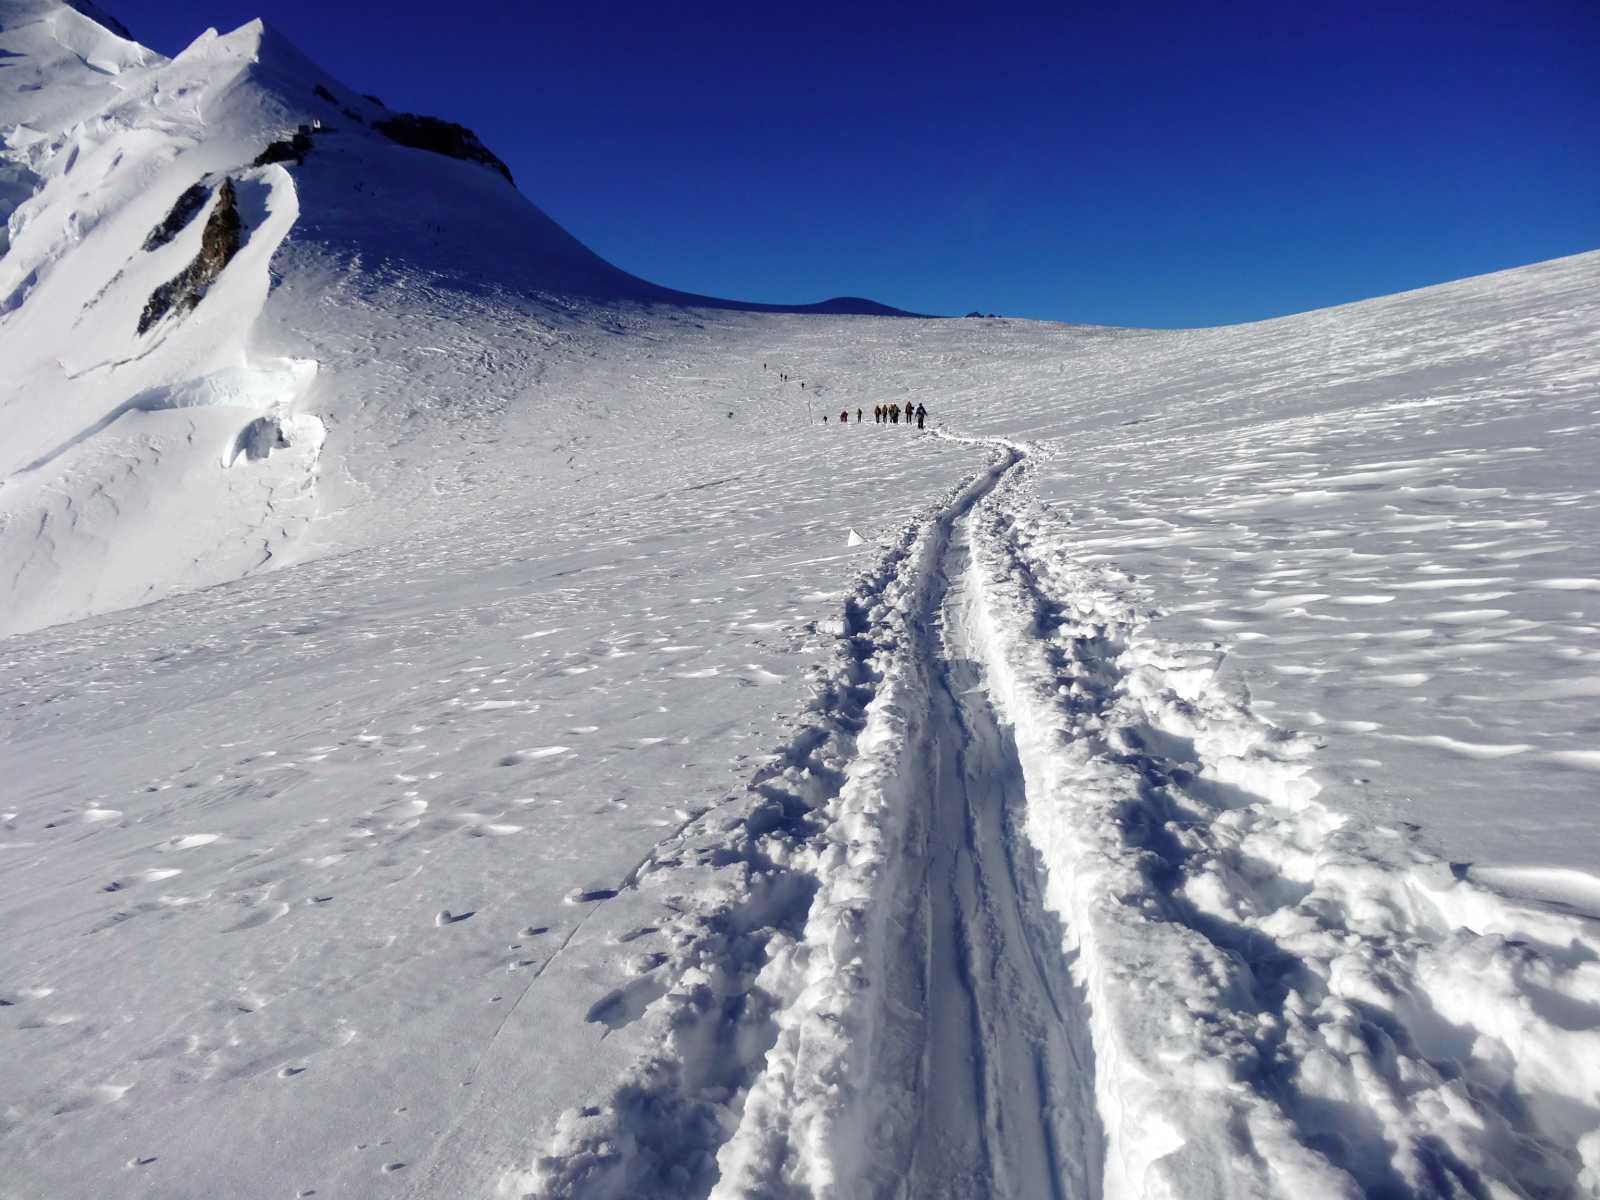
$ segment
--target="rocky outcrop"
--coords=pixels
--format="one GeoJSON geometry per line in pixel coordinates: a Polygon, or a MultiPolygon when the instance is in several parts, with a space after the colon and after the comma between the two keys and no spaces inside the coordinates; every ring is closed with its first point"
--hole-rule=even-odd
{"type": "Polygon", "coordinates": [[[312,147],[311,128],[302,124],[290,138],[272,142],[253,160],[252,167],[259,167],[274,163],[300,162],[304,156],[312,147]]]}
{"type": "Polygon", "coordinates": [[[204,183],[196,183],[185,190],[179,197],[166,217],[147,236],[142,247],[144,251],[152,251],[168,243],[190,224],[210,196],[210,192],[204,183]]]}
{"type": "Polygon", "coordinates": [[[241,247],[243,229],[232,179],[225,179],[217,191],[216,200],[203,232],[199,252],[194,260],[174,278],[156,289],[141,313],[137,332],[142,335],[168,314],[183,315],[194,308],[241,247]]]}
{"type": "Polygon", "coordinates": [[[506,164],[484,146],[475,133],[461,125],[438,118],[407,113],[374,122],[372,127],[399,144],[489,166],[514,185],[512,174],[506,164]]]}

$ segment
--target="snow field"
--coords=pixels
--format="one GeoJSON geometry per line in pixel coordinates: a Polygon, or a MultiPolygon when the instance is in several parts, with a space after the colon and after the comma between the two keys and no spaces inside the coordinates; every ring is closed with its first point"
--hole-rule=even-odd
{"type": "MultiPolygon", "coordinates": [[[[160,606],[7,640],[3,912],[8,930],[7,1057],[21,1080],[6,1158],[35,1194],[60,1194],[89,1178],[114,1195],[278,1195],[304,1188],[369,1190],[379,1178],[426,1196],[453,1179],[493,1180],[540,1129],[654,1048],[652,1028],[631,1019],[670,980],[667,888],[629,883],[656,843],[703,812],[768,803],[743,789],[762,756],[791,739],[808,665],[835,640],[823,631],[850,576],[876,547],[846,548],[840,504],[869,537],[903,525],[927,492],[970,470],[968,448],[859,441],[848,455],[805,432],[773,436],[769,458],[753,466],[744,447],[646,445],[618,468],[633,485],[613,495],[553,493],[534,509],[507,508],[389,545],[166,600],[160,606]],[[202,1150],[221,1137],[235,1149],[225,1161],[202,1150]]],[[[685,879],[680,904],[701,903],[685,879]]]]}
{"type": "Polygon", "coordinates": [[[7,1098],[0,1175],[18,1196],[548,1195],[584,1196],[1600,1195],[1600,882],[1594,835],[1600,521],[1595,520],[1597,253],[1251,327],[1171,332],[737,312],[661,292],[601,262],[485,167],[394,145],[369,128],[383,110],[328,77],[262,25],[202,37],[170,63],[50,0],[0,0],[0,129],[0,418],[0,778],[0,1002],[7,1098]],[[143,303],[194,259],[222,177],[237,189],[244,245],[193,310],[137,333],[143,303]],[[979,443],[820,423],[821,414],[915,399],[979,443]],[[302,163],[248,167],[264,146],[314,118],[325,123],[302,163]]]}

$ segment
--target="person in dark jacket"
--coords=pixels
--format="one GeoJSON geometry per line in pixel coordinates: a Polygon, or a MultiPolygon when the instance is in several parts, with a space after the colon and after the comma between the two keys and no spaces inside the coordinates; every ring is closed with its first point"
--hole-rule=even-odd
{"type": "Polygon", "coordinates": [[[916,410],[917,426],[919,430],[923,429],[926,410],[923,405],[919,403],[916,410]]]}
{"type": "Polygon", "coordinates": [[[849,413],[847,409],[845,410],[841,410],[840,417],[840,424],[848,423],[849,419],[849,413]]]}

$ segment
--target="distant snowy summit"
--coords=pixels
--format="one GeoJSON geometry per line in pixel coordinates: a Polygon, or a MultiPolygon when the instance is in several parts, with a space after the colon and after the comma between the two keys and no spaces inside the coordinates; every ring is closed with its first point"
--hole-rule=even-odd
{"type": "Polygon", "coordinates": [[[694,310],[905,316],[873,301],[845,296],[810,305],[749,304],[688,294],[647,282],[602,260],[517,191],[509,167],[468,128],[442,117],[400,112],[335,80],[259,19],[226,34],[208,29],[171,60],[138,44],[116,20],[88,2],[0,0],[0,422],[0,636],[110,610],[285,564],[317,521],[327,550],[330,514],[389,503],[417,474],[389,470],[394,458],[368,454],[427,405],[478,409],[525,389],[536,375],[531,348],[550,345],[549,323],[571,321],[617,333],[650,309],[670,320],[694,310]],[[468,317],[493,329],[494,349],[454,369],[474,376],[449,385],[409,359],[436,352],[416,332],[462,328],[468,317]]]}
{"type": "MultiPolygon", "coordinates": [[[[209,29],[172,61],[138,45],[121,22],[85,0],[0,0],[0,46],[8,87],[0,87],[0,214],[10,226],[5,245],[41,215],[40,194],[55,170],[64,176],[83,147],[80,135],[111,124],[203,144],[256,148],[229,165],[237,170],[253,164],[270,145],[292,139],[304,127],[297,154],[277,161],[299,162],[312,149],[329,160],[328,175],[345,175],[324,202],[369,212],[369,236],[401,241],[428,232],[461,266],[497,284],[580,293],[586,296],[758,311],[910,316],[866,298],[838,297],[812,304],[759,304],[701,296],[651,284],[605,262],[517,193],[494,194],[469,176],[407,162],[387,149],[396,146],[478,164],[513,184],[511,171],[470,129],[439,117],[391,111],[375,97],[353,91],[328,75],[259,19],[225,36],[209,29]],[[403,188],[427,189],[431,216],[454,203],[450,222],[429,222],[424,228],[379,212],[373,174],[403,188]]],[[[31,254],[0,276],[0,312],[21,304],[19,290],[31,272],[47,264],[31,254]]]]}

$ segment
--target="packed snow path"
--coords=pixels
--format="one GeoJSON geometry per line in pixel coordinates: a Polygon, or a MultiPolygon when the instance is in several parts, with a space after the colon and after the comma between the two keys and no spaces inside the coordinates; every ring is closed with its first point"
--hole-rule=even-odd
{"type": "Polygon", "coordinates": [[[909,1176],[909,1195],[924,1197],[1016,1196],[1081,1197],[1097,1195],[1102,1139],[1093,1105],[1093,1066],[1085,1015],[1062,948],[1059,923],[1042,905],[1038,858],[1021,833],[1026,785],[1013,739],[988,699],[976,636],[971,558],[972,517],[958,520],[939,567],[934,676],[926,736],[933,779],[927,811],[926,874],[914,879],[927,914],[923,939],[907,939],[913,974],[903,1002],[926,1021],[920,1086],[921,1114],[909,1176]]]}
{"type": "Polygon", "coordinates": [[[684,921],[659,1003],[626,1002],[661,1027],[660,1052],[632,1068],[607,1103],[570,1114],[531,1170],[506,1177],[505,1192],[537,1196],[1177,1196],[1589,1194],[1597,1187],[1596,1095],[1584,1063],[1600,1051],[1589,1009],[1600,947],[1583,918],[1518,903],[1474,885],[1420,848],[1413,830],[1368,825],[1317,803],[1309,738],[1271,727],[1221,674],[1217,648],[1160,641],[1116,572],[1074,569],[1058,551],[1062,530],[1031,502],[1022,448],[997,442],[994,465],[913,526],[847,601],[835,682],[813,725],[758,783],[777,806],[719,834],[704,829],[667,842],[639,878],[736,862],[721,905],[684,921]]]}

